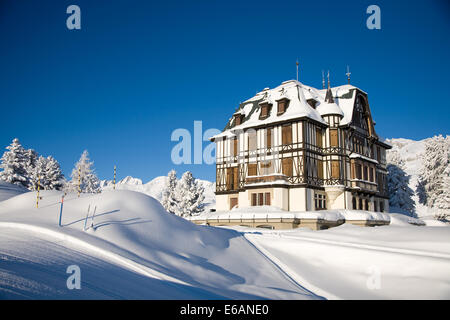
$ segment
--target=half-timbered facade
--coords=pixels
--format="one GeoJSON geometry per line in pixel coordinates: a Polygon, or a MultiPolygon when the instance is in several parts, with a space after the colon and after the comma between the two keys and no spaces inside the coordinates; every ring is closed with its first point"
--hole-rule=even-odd
{"type": "Polygon", "coordinates": [[[375,124],[372,118],[367,94],[359,88],[349,85],[319,90],[305,85],[294,80],[284,82],[274,89],[267,88],[241,104],[231,117],[222,133],[211,138],[216,144],[216,210],[222,211],[253,206],[272,205],[288,211],[312,211],[326,209],[353,209],[384,212],[388,211],[388,198],[386,192],[386,149],[391,147],[382,141],[375,132],[375,124]]]}

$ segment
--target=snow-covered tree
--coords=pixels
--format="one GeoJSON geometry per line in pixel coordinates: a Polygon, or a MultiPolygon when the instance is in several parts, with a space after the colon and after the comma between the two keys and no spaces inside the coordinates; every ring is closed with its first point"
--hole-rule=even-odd
{"type": "Polygon", "coordinates": [[[33,153],[28,150],[24,149],[19,140],[16,137],[6,149],[9,150],[4,153],[0,160],[0,168],[3,169],[0,173],[0,180],[2,180],[10,183],[28,188],[30,183],[29,174],[28,170],[33,160],[30,157],[33,153]]]}
{"type": "Polygon", "coordinates": [[[427,140],[425,144],[425,151],[422,157],[422,167],[419,173],[419,183],[416,190],[419,196],[420,202],[430,207],[435,207],[436,202],[444,191],[444,184],[445,172],[449,166],[450,150],[450,138],[448,135],[445,139],[441,134],[427,140]]]}
{"type": "Polygon", "coordinates": [[[413,190],[409,186],[410,176],[407,175],[404,170],[404,162],[401,158],[397,150],[391,150],[387,159],[388,163],[387,168],[388,173],[387,178],[387,182],[389,198],[389,205],[392,209],[396,209],[411,216],[415,217],[415,204],[412,198],[414,194],[413,190]]]}
{"type": "Polygon", "coordinates": [[[435,202],[435,206],[438,210],[438,213],[435,215],[441,219],[445,219],[449,220],[450,218],[450,166],[447,166],[447,167],[444,172],[444,175],[443,180],[441,184],[441,192],[439,196],[436,200],[435,202]]]}
{"type": "Polygon", "coordinates": [[[62,190],[64,186],[65,182],[65,179],[60,167],[60,166],[56,159],[51,156],[47,156],[46,171],[46,178],[48,182],[48,190],[62,190]]]}
{"type": "Polygon", "coordinates": [[[198,214],[204,210],[203,204],[204,198],[204,189],[193,176],[191,172],[189,170],[183,174],[182,178],[178,182],[175,189],[175,196],[178,201],[177,211],[174,213],[180,216],[185,217],[194,215],[198,214]]]}
{"type": "Polygon", "coordinates": [[[38,156],[34,162],[33,160],[34,164],[33,166],[29,165],[29,187],[27,187],[31,190],[37,190],[39,185],[39,190],[48,190],[47,186],[48,184],[46,174],[47,159],[42,156],[38,156]]]}
{"type": "Polygon", "coordinates": [[[177,184],[177,179],[176,172],[175,170],[171,170],[168,174],[168,179],[167,179],[165,188],[163,192],[161,203],[164,208],[170,213],[174,213],[178,212],[178,201],[175,195],[175,191],[177,184]]]}
{"type": "Polygon", "coordinates": [[[90,160],[89,155],[87,150],[84,150],[79,160],[72,171],[71,176],[72,180],[67,184],[66,189],[69,192],[77,192],[79,188],[82,193],[97,193],[101,192],[100,182],[94,171],[93,164],[90,160]],[[78,184],[80,180],[80,185],[78,184]]]}
{"type": "Polygon", "coordinates": [[[62,190],[64,186],[65,182],[64,176],[61,171],[59,163],[51,156],[46,157],[39,156],[35,162],[35,166],[31,169],[30,182],[29,190],[37,190],[39,184],[41,190],[62,190]]]}
{"type": "Polygon", "coordinates": [[[412,197],[414,194],[413,190],[409,186],[410,177],[404,172],[404,162],[401,158],[399,153],[396,149],[389,152],[387,159],[388,164],[387,167],[388,173],[387,177],[388,193],[390,197],[389,202],[390,207],[398,210],[411,216],[415,216],[415,205],[412,197]]]}

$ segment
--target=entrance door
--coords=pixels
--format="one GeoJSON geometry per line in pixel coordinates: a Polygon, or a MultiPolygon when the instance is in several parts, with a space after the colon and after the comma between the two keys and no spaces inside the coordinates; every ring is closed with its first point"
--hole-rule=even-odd
{"type": "Polygon", "coordinates": [[[238,205],[238,198],[230,198],[230,210],[234,207],[238,205]]]}

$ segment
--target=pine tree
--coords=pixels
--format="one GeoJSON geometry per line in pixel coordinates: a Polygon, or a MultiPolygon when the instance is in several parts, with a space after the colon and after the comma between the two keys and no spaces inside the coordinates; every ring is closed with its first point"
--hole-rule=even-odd
{"type": "Polygon", "coordinates": [[[438,210],[438,213],[435,215],[440,219],[450,219],[450,166],[447,166],[446,170],[444,172],[444,176],[443,181],[441,185],[441,192],[439,196],[439,198],[437,198],[435,202],[435,206],[438,210]]]}
{"type": "Polygon", "coordinates": [[[388,163],[387,168],[388,173],[387,178],[387,182],[389,198],[389,206],[409,215],[415,217],[415,204],[412,198],[414,191],[409,186],[410,176],[407,175],[404,170],[404,162],[401,158],[399,152],[396,150],[391,150],[388,155],[387,160],[388,163]]]}
{"type": "Polygon", "coordinates": [[[48,190],[62,190],[64,186],[65,182],[65,179],[60,167],[60,166],[56,159],[49,155],[46,159],[45,176],[46,174],[47,186],[48,190]]]}
{"type": "Polygon", "coordinates": [[[68,192],[77,192],[79,187],[82,193],[97,193],[101,192],[100,182],[94,171],[93,162],[90,161],[88,152],[86,149],[82,154],[79,160],[72,171],[71,176],[72,180],[67,184],[69,185],[65,187],[68,192]],[[80,177],[80,187],[78,183],[80,177]]]}
{"type": "Polygon", "coordinates": [[[30,175],[30,183],[29,190],[37,190],[38,184],[39,184],[41,190],[62,190],[65,184],[64,177],[62,173],[58,162],[51,156],[46,157],[39,156],[35,162],[30,175]]]}
{"type": "Polygon", "coordinates": [[[45,190],[49,189],[47,187],[48,183],[46,177],[46,171],[47,159],[42,156],[38,156],[37,159],[33,161],[33,166],[30,165],[28,168],[29,172],[29,184],[28,188],[31,190],[37,190],[39,185],[39,189],[41,190],[45,190]]]}
{"type": "Polygon", "coordinates": [[[422,167],[419,173],[419,183],[416,190],[419,196],[420,202],[430,207],[434,207],[437,200],[444,191],[443,185],[444,185],[445,170],[449,167],[450,149],[450,139],[447,135],[445,139],[441,134],[427,140],[425,144],[425,151],[422,157],[422,167]]]}
{"type": "Polygon", "coordinates": [[[32,162],[32,159],[30,159],[30,155],[33,155],[29,151],[24,149],[19,140],[15,138],[10,145],[5,149],[9,150],[5,152],[1,158],[0,168],[3,169],[0,173],[0,180],[2,180],[10,183],[28,188],[30,182],[28,169],[32,162]]]}
{"type": "Polygon", "coordinates": [[[178,201],[177,211],[174,213],[180,216],[185,217],[194,215],[198,214],[203,211],[204,192],[204,188],[195,180],[190,171],[185,172],[175,188],[175,196],[178,201]]]}
{"type": "Polygon", "coordinates": [[[176,172],[175,170],[171,170],[168,174],[168,178],[166,182],[165,190],[163,192],[163,196],[161,202],[162,206],[170,213],[174,213],[178,212],[178,201],[175,195],[175,191],[177,184],[177,179],[176,172]]]}

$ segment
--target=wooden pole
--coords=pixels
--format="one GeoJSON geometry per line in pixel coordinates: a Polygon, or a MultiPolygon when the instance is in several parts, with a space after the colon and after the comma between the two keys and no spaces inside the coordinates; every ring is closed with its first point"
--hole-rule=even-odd
{"type": "Polygon", "coordinates": [[[36,204],[36,208],[38,208],[39,199],[40,187],[40,174],[38,178],[37,194],[36,204]]]}
{"type": "Polygon", "coordinates": [[[113,188],[115,191],[116,179],[116,164],[114,167],[114,175],[113,184],[113,188]]]}

